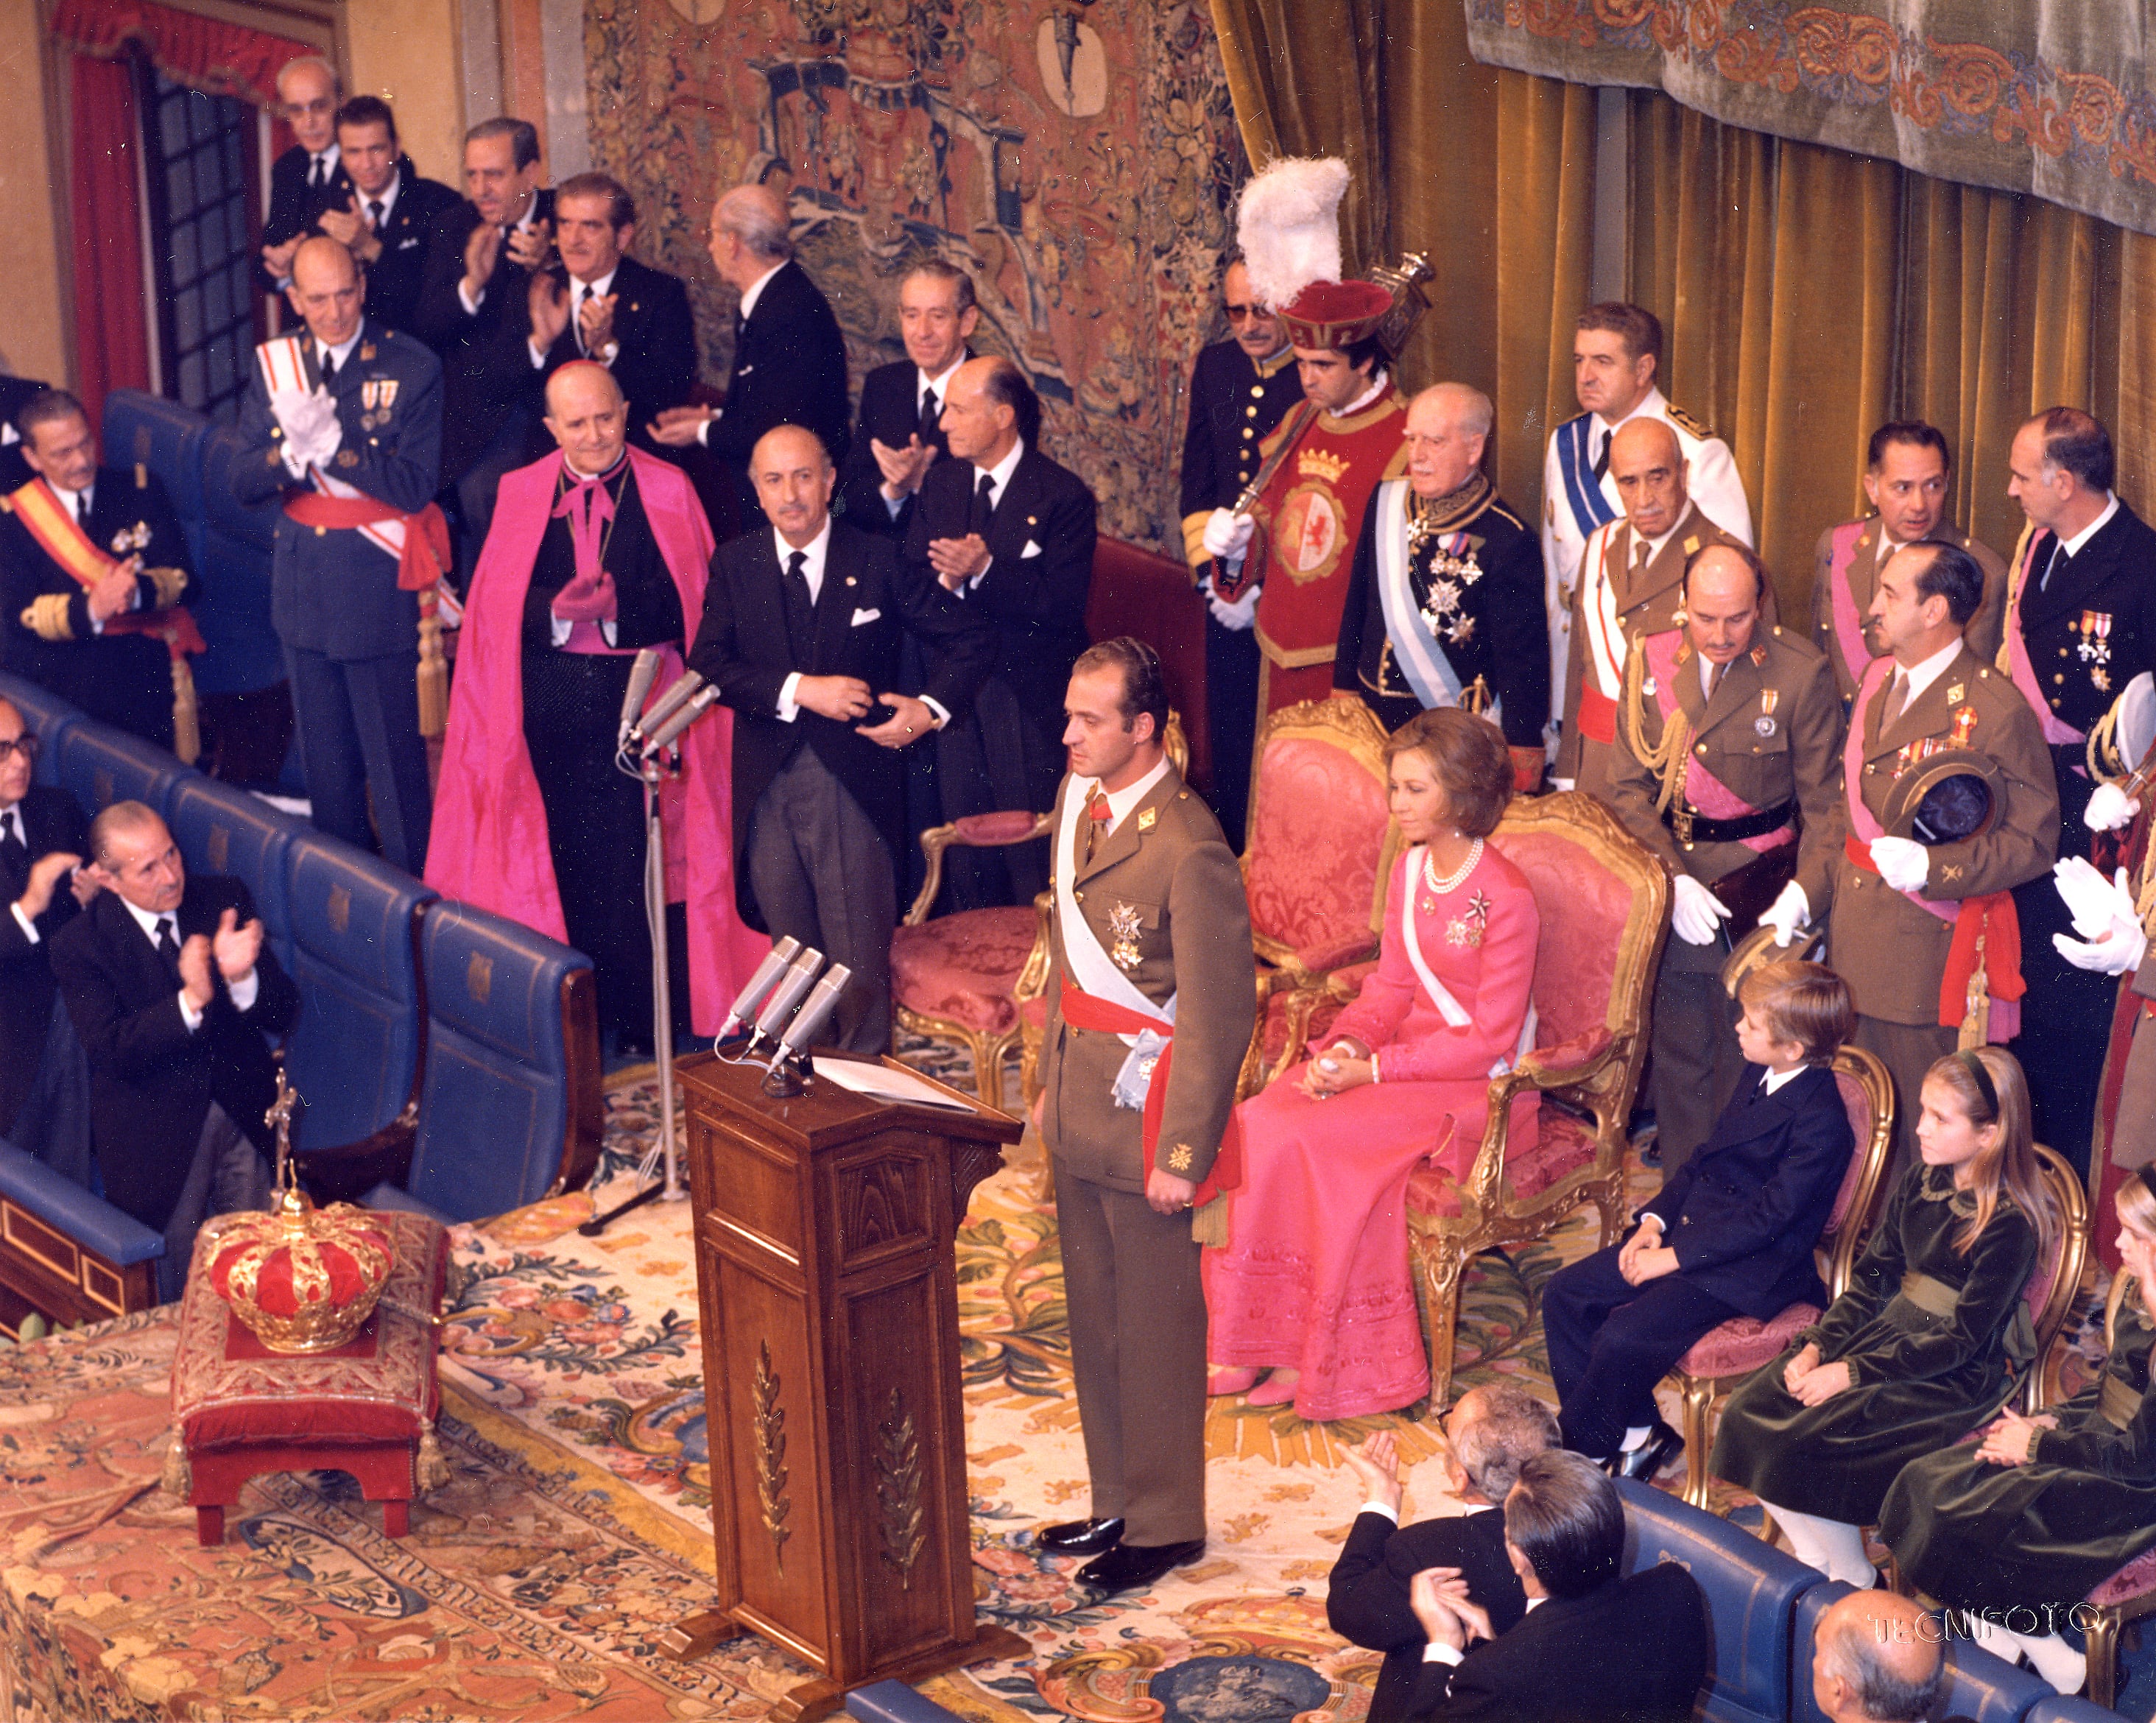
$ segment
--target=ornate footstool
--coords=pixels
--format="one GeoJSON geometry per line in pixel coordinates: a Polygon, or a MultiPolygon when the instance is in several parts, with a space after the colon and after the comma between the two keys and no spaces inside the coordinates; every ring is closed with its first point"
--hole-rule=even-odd
{"type": "Polygon", "coordinates": [[[449,1247],[444,1228],[425,1217],[387,1211],[369,1217],[393,1241],[396,1259],[374,1311],[350,1341],[331,1351],[308,1355],[273,1352],[245,1326],[214,1289],[207,1267],[222,1229],[213,1218],[198,1233],[181,1308],[172,1386],[174,1434],[166,1462],[165,1485],[197,1508],[198,1542],[210,1546],[223,1541],[223,1514],[249,1477],[277,1471],[337,1469],[354,1476],[367,1500],[383,1503],[385,1535],[404,1535],[411,1498],[447,1480],[448,1473],[433,1430],[439,1403],[435,1317],[445,1285],[449,1247]]]}

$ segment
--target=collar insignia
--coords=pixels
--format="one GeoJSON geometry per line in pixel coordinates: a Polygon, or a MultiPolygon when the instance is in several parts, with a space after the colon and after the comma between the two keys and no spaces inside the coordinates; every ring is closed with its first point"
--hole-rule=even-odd
{"type": "Polygon", "coordinates": [[[1137,822],[1137,829],[1142,833],[1152,830],[1158,823],[1158,811],[1156,808],[1148,807],[1139,812],[1137,822]]]}

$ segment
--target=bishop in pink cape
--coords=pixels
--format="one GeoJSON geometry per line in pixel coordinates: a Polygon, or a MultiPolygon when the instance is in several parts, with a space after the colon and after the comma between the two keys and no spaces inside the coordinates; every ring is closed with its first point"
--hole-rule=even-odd
{"type": "MultiPolygon", "coordinates": [[[[558,450],[502,478],[494,521],[470,587],[459,650],[425,879],[445,895],[502,915],[566,943],[567,933],[547,838],[546,814],[524,737],[520,630],[526,594],[552,505],[562,459],[558,450]]],[[[732,999],[770,943],[742,924],[736,909],[728,793],[732,713],[720,705],[687,731],[681,743],[684,772],[661,787],[669,900],[686,903],[692,1024],[697,1034],[716,1034],[732,999]]],[[[675,468],[631,446],[626,451],[651,531],[675,586],[685,618],[701,617],[713,538],[689,480],[675,468]]],[[[685,669],[678,650],[667,647],[649,698],[654,701],[685,669]]]]}

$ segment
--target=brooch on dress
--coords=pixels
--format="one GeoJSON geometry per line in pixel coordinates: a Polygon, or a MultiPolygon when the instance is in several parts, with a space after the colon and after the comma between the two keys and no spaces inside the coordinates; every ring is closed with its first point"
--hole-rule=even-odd
{"type": "Polygon", "coordinates": [[[1111,961],[1118,967],[1127,971],[1133,970],[1140,965],[1142,956],[1137,943],[1141,930],[1140,911],[1134,905],[1118,902],[1111,908],[1109,917],[1110,932],[1113,941],[1110,951],[1111,961]]]}
{"type": "Polygon", "coordinates": [[[1455,946],[1478,947],[1482,944],[1491,905],[1486,894],[1478,890],[1469,901],[1462,915],[1448,923],[1445,936],[1449,943],[1455,946]]]}

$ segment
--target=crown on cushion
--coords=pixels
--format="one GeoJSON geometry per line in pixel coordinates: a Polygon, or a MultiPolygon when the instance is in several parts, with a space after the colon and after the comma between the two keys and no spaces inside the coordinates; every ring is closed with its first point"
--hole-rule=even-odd
{"type": "Polygon", "coordinates": [[[334,1350],[349,1341],[372,1314],[394,1264],[394,1250],[387,1233],[366,1212],[341,1203],[317,1211],[304,1192],[290,1188],[280,1192],[270,1212],[228,1222],[208,1265],[213,1287],[264,1345],[275,1352],[313,1353],[334,1350]]]}

